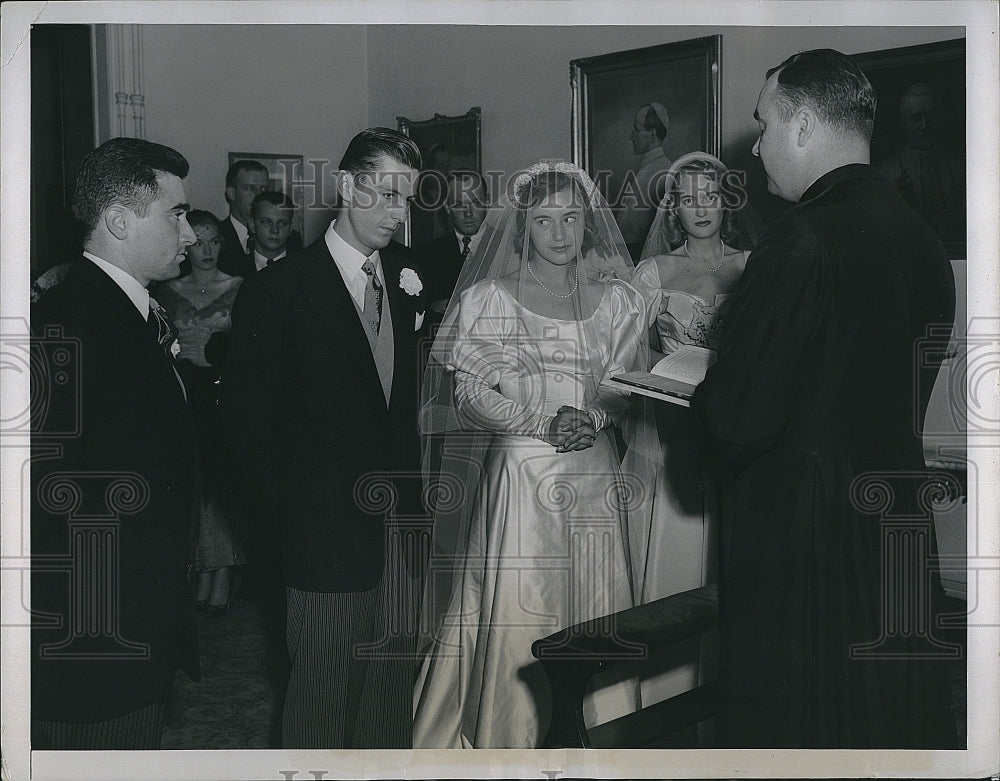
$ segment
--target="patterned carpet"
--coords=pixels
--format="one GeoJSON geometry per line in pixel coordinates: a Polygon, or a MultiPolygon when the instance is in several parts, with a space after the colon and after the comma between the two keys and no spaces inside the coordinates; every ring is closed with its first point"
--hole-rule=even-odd
{"type": "Polygon", "coordinates": [[[198,617],[202,680],[196,684],[179,672],[168,707],[161,749],[243,749],[280,747],[280,715],[288,664],[283,647],[282,591],[244,587],[232,597],[228,613],[220,617],[211,617],[200,613],[198,617]]]}
{"type": "MultiPolygon", "coordinates": [[[[252,585],[266,579],[245,572],[242,587],[234,594],[228,613],[221,617],[199,616],[202,681],[196,684],[179,672],[167,710],[162,749],[227,749],[280,748],[280,717],[287,671],[287,660],[284,648],[284,593],[272,587],[252,585]]],[[[948,662],[958,731],[963,745],[966,732],[966,688],[964,660],[948,662]]],[[[947,631],[947,641],[964,644],[964,627],[947,631]]],[[[951,608],[957,612],[964,611],[964,603],[953,601],[951,608]]]]}

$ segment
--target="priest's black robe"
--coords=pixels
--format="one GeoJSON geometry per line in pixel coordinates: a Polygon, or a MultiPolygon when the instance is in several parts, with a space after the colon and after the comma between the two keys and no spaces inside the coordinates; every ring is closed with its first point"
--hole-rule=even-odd
{"type": "Polygon", "coordinates": [[[934,616],[943,595],[932,561],[935,547],[919,429],[939,363],[923,353],[931,326],[941,326],[946,343],[954,315],[954,281],[949,261],[933,231],[872,168],[852,164],[831,171],[810,186],[799,203],[770,225],[751,256],[725,318],[718,359],[693,397],[703,455],[721,471],[724,499],[721,552],[722,742],[729,747],[952,748],[954,733],[944,661],[958,651],[935,636],[934,616]]]}

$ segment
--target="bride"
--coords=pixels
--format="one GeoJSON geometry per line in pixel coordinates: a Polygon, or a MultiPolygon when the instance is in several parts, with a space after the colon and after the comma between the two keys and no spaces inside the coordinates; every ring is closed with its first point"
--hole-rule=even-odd
{"type": "MultiPolygon", "coordinates": [[[[467,263],[432,350],[424,383],[422,429],[425,435],[425,465],[436,499],[434,541],[424,613],[427,640],[414,700],[414,746],[420,748],[529,748],[539,745],[548,726],[551,704],[545,673],[531,655],[531,642],[566,626],[631,607],[634,601],[626,545],[627,511],[641,505],[642,482],[652,477],[656,435],[628,394],[607,382],[612,374],[647,367],[645,304],[629,282],[633,270],[611,213],[586,173],[566,163],[540,163],[517,176],[501,210],[490,215],[478,250],[467,263]]],[[[637,683],[626,679],[593,690],[584,705],[588,723],[599,723],[637,708],[637,683]]]]}

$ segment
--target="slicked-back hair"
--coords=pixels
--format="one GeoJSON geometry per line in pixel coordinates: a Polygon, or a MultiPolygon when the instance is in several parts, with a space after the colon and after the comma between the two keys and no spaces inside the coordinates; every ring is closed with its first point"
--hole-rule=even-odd
{"type": "Polygon", "coordinates": [[[268,172],[266,167],[258,161],[246,159],[234,162],[227,171],[225,183],[227,188],[236,187],[239,174],[244,171],[262,173],[268,178],[268,172]]]}
{"type": "Polygon", "coordinates": [[[73,214],[83,226],[85,239],[92,235],[106,209],[116,203],[125,206],[141,216],[145,216],[159,192],[157,177],[167,174],[183,179],[189,172],[189,162],[177,151],[167,146],[139,139],[121,137],[109,140],[86,155],[81,164],[72,203],[73,214]]]}
{"type": "Polygon", "coordinates": [[[293,200],[281,191],[264,191],[256,195],[251,204],[250,213],[252,218],[257,216],[260,210],[260,204],[265,203],[270,203],[280,208],[285,209],[293,210],[297,208],[293,200]]]}
{"type": "Polygon", "coordinates": [[[779,65],[767,71],[767,78],[777,72],[777,87],[774,98],[780,117],[787,122],[798,108],[809,105],[825,121],[846,133],[854,134],[870,142],[877,100],[876,94],[865,74],[849,57],[833,49],[816,49],[792,55],[779,65]]]}
{"type": "Polygon", "coordinates": [[[418,171],[422,168],[421,154],[415,142],[410,138],[392,129],[381,127],[374,127],[363,130],[352,139],[339,164],[339,169],[350,172],[355,179],[360,175],[373,173],[381,157],[388,156],[400,164],[418,171]]]}

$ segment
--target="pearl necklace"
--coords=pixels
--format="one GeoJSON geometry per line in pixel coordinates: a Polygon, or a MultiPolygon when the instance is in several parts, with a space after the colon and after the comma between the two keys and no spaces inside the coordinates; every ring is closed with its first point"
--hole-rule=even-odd
{"type": "MultiPolygon", "coordinates": [[[[720,238],[720,245],[722,256],[717,266],[713,267],[707,267],[708,272],[714,272],[719,270],[725,261],[725,248],[724,243],[720,238]]],[[[700,261],[691,254],[688,245],[688,240],[686,239],[684,243],[685,252],[691,260],[697,263],[704,261],[700,261]]]]}
{"type": "Polygon", "coordinates": [[[532,269],[529,260],[527,266],[529,273],[532,277],[539,285],[546,292],[555,297],[564,299],[572,297],[578,288],[579,284],[579,264],[574,264],[575,268],[575,281],[572,289],[566,294],[561,294],[551,291],[535,274],[532,269]]]}

